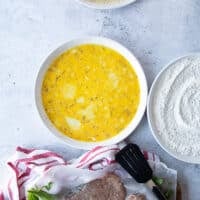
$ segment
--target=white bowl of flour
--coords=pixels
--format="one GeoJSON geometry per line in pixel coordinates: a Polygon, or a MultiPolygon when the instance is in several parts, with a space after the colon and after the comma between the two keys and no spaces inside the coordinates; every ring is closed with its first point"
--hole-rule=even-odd
{"type": "Polygon", "coordinates": [[[151,88],[149,96],[147,109],[148,121],[152,132],[155,138],[162,148],[171,155],[180,160],[191,163],[200,163],[200,54],[193,54],[183,57],[182,57],[171,63],[159,73],[151,88]]]}
{"type": "Polygon", "coordinates": [[[91,7],[89,8],[100,9],[113,9],[123,7],[128,5],[136,1],[137,0],[76,0],[86,6],[91,7]]]}

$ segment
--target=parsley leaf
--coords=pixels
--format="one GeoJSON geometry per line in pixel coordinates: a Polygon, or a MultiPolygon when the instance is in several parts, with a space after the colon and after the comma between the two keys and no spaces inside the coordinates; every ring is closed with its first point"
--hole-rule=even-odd
{"type": "Polygon", "coordinates": [[[164,179],[162,178],[161,178],[154,176],[153,178],[153,182],[154,181],[156,185],[160,186],[164,183],[164,179]]]}
{"type": "Polygon", "coordinates": [[[28,198],[26,199],[31,200],[55,200],[55,196],[47,193],[41,190],[39,191],[35,190],[31,190],[29,191],[28,192],[28,198]]]}
{"type": "Polygon", "coordinates": [[[48,183],[48,184],[40,188],[38,186],[34,186],[36,187],[28,191],[27,200],[55,200],[56,198],[56,196],[48,193],[42,190],[44,189],[48,191],[52,188],[53,183],[51,182],[48,183]]]}

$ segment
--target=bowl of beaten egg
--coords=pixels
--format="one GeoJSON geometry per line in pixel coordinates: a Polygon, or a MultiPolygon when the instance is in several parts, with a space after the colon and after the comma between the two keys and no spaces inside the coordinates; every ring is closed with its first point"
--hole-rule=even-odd
{"type": "Polygon", "coordinates": [[[40,115],[43,121],[52,133],[60,138],[69,145],[77,148],[86,149],[90,149],[95,146],[100,145],[108,145],[115,144],[121,141],[131,134],[141,120],[146,108],[147,92],[147,85],[145,76],[141,66],[137,59],[134,57],[132,53],[120,44],[110,39],[99,37],[88,37],[71,41],[64,44],[51,53],[43,63],[37,77],[35,91],[36,104],[40,115]]]}

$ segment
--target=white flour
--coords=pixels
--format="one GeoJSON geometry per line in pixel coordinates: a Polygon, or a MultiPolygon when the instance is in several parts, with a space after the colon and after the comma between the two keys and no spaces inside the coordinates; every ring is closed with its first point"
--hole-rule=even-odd
{"type": "Polygon", "coordinates": [[[200,158],[200,55],[186,57],[172,64],[161,76],[159,80],[155,89],[153,100],[153,116],[155,123],[156,128],[159,133],[161,139],[171,150],[177,154],[184,156],[195,158],[200,158]]]}

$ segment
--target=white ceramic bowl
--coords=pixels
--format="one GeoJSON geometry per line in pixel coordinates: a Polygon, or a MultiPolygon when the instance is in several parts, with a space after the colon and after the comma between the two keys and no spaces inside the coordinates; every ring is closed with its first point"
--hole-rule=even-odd
{"type": "Polygon", "coordinates": [[[190,163],[199,164],[200,164],[200,158],[198,159],[195,158],[190,156],[185,156],[179,153],[178,153],[170,148],[169,147],[163,140],[158,133],[158,131],[156,127],[156,123],[153,116],[153,101],[154,95],[156,91],[157,86],[158,86],[161,79],[165,74],[165,73],[172,65],[178,61],[187,57],[196,55],[200,56],[200,54],[198,53],[192,53],[194,54],[189,54],[175,59],[169,63],[159,72],[154,81],[149,92],[148,100],[147,105],[147,115],[148,121],[152,134],[159,145],[169,154],[175,158],[182,161],[190,163]]]}
{"type": "Polygon", "coordinates": [[[126,6],[136,1],[137,0],[122,0],[117,2],[117,0],[115,2],[113,1],[114,2],[107,4],[109,3],[105,4],[107,3],[97,3],[93,1],[93,2],[90,0],[76,0],[80,3],[88,7],[96,9],[114,9],[126,6]]]}
{"type": "Polygon", "coordinates": [[[145,111],[147,98],[147,90],[148,92],[146,78],[142,68],[140,64],[133,54],[127,49],[117,42],[110,39],[99,37],[88,37],[85,38],[73,40],[62,45],[52,52],[46,59],[42,65],[38,74],[36,82],[35,91],[35,95],[36,105],[40,115],[44,123],[54,135],[58,137],[64,141],[69,145],[77,148],[84,149],[90,149],[98,145],[110,145],[115,144],[123,140],[130,135],[140,122],[142,118],[145,111]],[[71,138],[66,136],[59,131],[55,127],[49,119],[43,107],[41,95],[41,89],[43,81],[44,76],[51,63],[61,54],[67,50],[71,48],[83,44],[96,44],[103,45],[110,48],[115,50],[125,57],[130,63],[133,67],[138,77],[141,92],[140,97],[140,101],[137,112],[132,120],[127,127],[115,136],[109,139],[99,142],[82,142],[71,138]]]}

